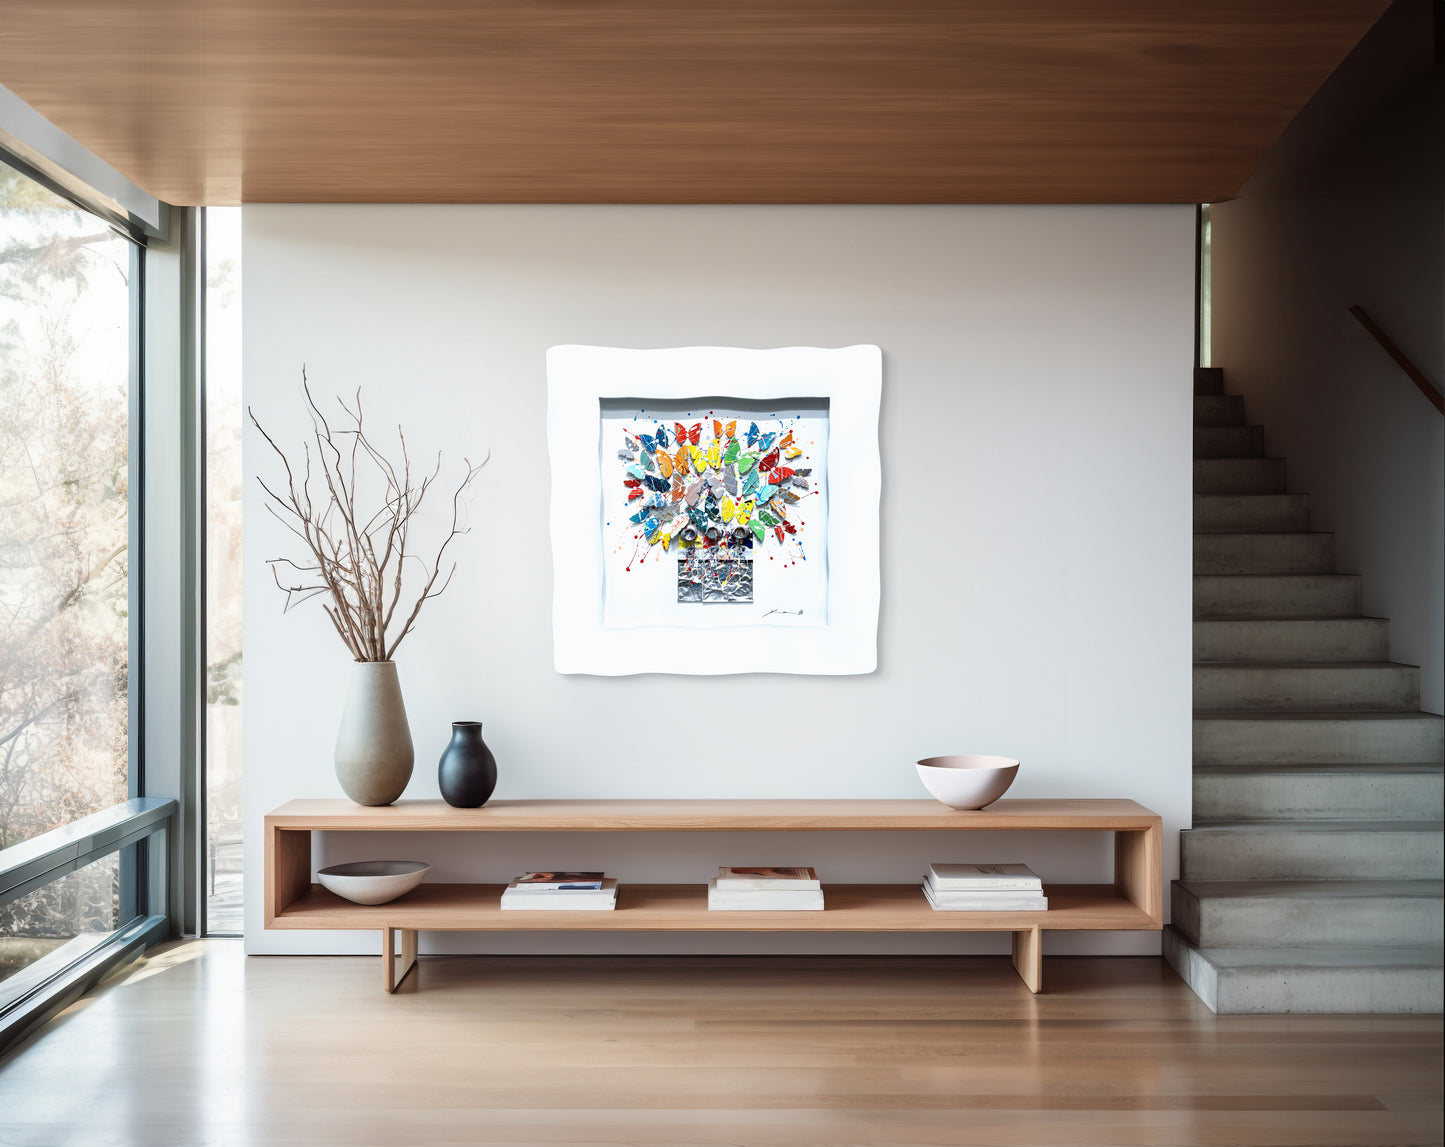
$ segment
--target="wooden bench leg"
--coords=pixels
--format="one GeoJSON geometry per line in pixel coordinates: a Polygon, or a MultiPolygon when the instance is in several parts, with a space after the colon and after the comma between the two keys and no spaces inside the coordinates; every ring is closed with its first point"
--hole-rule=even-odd
{"type": "Polygon", "coordinates": [[[1012,951],[1012,960],[1016,969],[1030,991],[1034,993],[1040,992],[1042,987],[1042,935],[1041,928],[1037,927],[1013,932],[1012,951]]]}
{"type": "Polygon", "coordinates": [[[389,926],[382,929],[382,957],[384,990],[388,993],[394,993],[399,985],[416,965],[418,950],[418,930],[398,929],[389,926]],[[397,930],[401,932],[402,941],[401,968],[398,973],[395,967],[395,934],[397,930]]]}

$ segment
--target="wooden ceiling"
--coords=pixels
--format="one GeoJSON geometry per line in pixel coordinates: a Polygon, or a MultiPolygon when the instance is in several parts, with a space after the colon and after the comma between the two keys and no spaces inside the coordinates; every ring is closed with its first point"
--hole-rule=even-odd
{"type": "Polygon", "coordinates": [[[147,191],[175,204],[258,202],[1216,202],[1234,195],[1267,147],[1387,6],[1385,0],[1093,0],[212,0],[4,0],[0,5],[0,82],[147,191]]]}

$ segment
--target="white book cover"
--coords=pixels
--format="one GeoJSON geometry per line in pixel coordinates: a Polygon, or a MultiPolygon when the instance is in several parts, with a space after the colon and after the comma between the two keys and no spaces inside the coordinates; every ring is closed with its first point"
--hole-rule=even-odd
{"type": "Polygon", "coordinates": [[[822,910],[824,906],[823,894],[821,890],[731,892],[719,889],[716,879],[709,881],[708,904],[710,910],[727,911],[801,911],[822,910]]]}
{"type": "Polygon", "coordinates": [[[988,911],[1003,912],[1026,911],[1042,911],[1048,908],[1048,899],[1040,894],[1019,893],[947,894],[936,894],[926,882],[921,889],[933,909],[940,911],[988,911]]]}
{"type": "Polygon", "coordinates": [[[720,867],[715,881],[719,890],[796,891],[814,891],[820,889],[820,883],[814,869],[810,867],[720,867]]]}
{"type": "Polygon", "coordinates": [[[930,866],[929,878],[934,887],[944,891],[961,890],[1039,890],[1042,886],[1041,878],[1023,863],[1000,863],[978,864],[950,862],[932,862],[930,866]]]}
{"type": "Polygon", "coordinates": [[[617,892],[617,882],[613,877],[603,880],[603,888],[599,890],[566,890],[543,892],[531,889],[518,890],[514,883],[509,885],[500,898],[500,908],[511,910],[553,910],[564,911],[607,910],[615,908],[617,892]]]}

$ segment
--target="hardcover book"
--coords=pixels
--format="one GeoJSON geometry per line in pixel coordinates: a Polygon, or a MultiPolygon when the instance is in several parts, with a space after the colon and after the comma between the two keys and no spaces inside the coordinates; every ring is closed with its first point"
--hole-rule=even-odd
{"type": "Polygon", "coordinates": [[[945,893],[936,892],[926,881],[921,888],[932,908],[941,911],[990,911],[994,912],[1039,911],[1047,910],[1048,898],[1039,893],[1012,891],[945,893]]]}
{"type": "Polygon", "coordinates": [[[726,911],[808,911],[824,909],[823,893],[820,889],[776,890],[753,890],[731,891],[720,888],[718,880],[709,880],[708,904],[709,910],[726,911]]]}
{"type": "Polygon", "coordinates": [[[503,892],[500,899],[500,908],[510,910],[554,910],[565,911],[610,910],[615,908],[617,896],[617,881],[613,878],[605,878],[600,889],[575,889],[539,890],[535,887],[524,887],[514,880],[503,892]]]}
{"type": "Polygon", "coordinates": [[[961,890],[1005,890],[1038,891],[1042,888],[1041,878],[1023,863],[1002,863],[976,864],[951,862],[947,863],[934,862],[930,864],[929,882],[937,889],[946,891],[961,890]]]}
{"type": "Polygon", "coordinates": [[[809,867],[720,867],[715,883],[719,891],[812,891],[821,888],[814,868],[809,867]]]}
{"type": "Polygon", "coordinates": [[[603,872],[552,871],[548,872],[529,872],[517,878],[513,883],[519,888],[527,890],[596,890],[602,887],[605,876],[603,872]]]}

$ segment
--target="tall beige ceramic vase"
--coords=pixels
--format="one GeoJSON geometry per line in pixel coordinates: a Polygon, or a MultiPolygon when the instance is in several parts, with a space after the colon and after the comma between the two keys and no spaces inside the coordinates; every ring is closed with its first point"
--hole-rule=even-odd
{"type": "Polygon", "coordinates": [[[414,751],[395,662],[353,662],[352,675],[336,745],[335,764],[338,780],[345,794],[354,802],[368,806],[388,805],[400,797],[408,784],[414,766],[414,751]]]}

